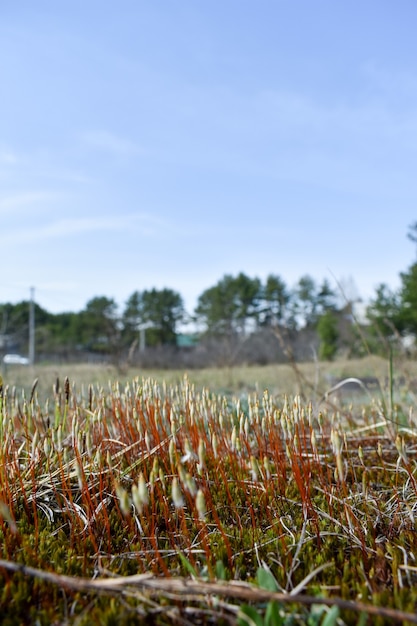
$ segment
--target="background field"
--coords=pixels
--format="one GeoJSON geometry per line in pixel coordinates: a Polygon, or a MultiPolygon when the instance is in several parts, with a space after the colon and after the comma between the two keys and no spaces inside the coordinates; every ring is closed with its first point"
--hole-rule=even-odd
{"type": "MultiPolygon", "coordinates": [[[[83,364],[40,364],[32,367],[16,366],[3,367],[3,382],[11,388],[15,387],[29,393],[35,379],[38,379],[37,390],[41,398],[49,395],[58,377],[62,383],[66,375],[80,393],[90,385],[106,386],[117,379],[122,383],[137,377],[149,378],[173,384],[180,382],[186,374],[197,389],[208,387],[212,392],[239,395],[256,391],[262,393],[266,388],[273,395],[287,395],[302,394],[306,400],[312,400],[322,397],[331,387],[331,378],[364,377],[376,377],[380,383],[382,392],[388,392],[390,370],[389,361],[380,357],[370,356],[365,358],[354,360],[343,360],[326,363],[278,364],[263,366],[240,366],[225,368],[213,368],[190,370],[144,370],[136,368],[120,371],[111,365],[83,364]]],[[[415,400],[414,391],[417,378],[417,363],[411,360],[402,359],[394,362],[393,369],[395,388],[395,396],[398,401],[415,400]]],[[[350,399],[347,390],[344,394],[344,400],[350,399]]],[[[353,399],[358,394],[352,393],[353,399]]]]}

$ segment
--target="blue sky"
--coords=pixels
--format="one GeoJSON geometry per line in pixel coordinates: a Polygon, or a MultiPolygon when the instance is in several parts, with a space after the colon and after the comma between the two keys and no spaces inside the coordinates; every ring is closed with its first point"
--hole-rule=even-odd
{"type": "Polygon", "coordinates": [[[39,304],[51,312],[81,310],[89,299],[102,294],[113,298],[122,306],[134,290],[169,287],[180,292],[190,313],[199,295],[226,274],[241,272],[264,279],[270,273],[278,274],[292,287],[306,272],[320,282],[325,278],[355,284],[361,298],[370,298],[381,281],[397,288],[399,275],[416,259],[416,249],[406,237],[408,226],[417,219],[417,63],[415,39],[416,0],[256,0],[148,0],[60,0],[2,0],[0,7],[0,201],[2,268],[0,279],[0,302],[27,300],[32,285],[39,304]]]}

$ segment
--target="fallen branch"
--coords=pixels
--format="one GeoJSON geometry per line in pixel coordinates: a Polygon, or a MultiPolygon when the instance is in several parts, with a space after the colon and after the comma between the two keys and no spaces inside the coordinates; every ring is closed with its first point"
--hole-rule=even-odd
{"type": "Polygon", "coordinates": [[[235,581],[221,581],[213,582],[196,579],[188,579],[179,577],[167,578],[156,577],[149,573],[127,576],[121,576],[105,579],[92,579],[62,575],[35,568],[14,562],[0,559],[0,568],[42,580],[60,587],[82,592],[132,593],[132,587],[148,591],[151,596],[169,597],[178,600],[190,600],[202,599],[207,596],[220,596],[251,603],[275,601],[284,604],[319,605],[336,606],[341,609],[371,615],[376,615],[399,622],[407,622],[417,624],[417,615],[394,609],[336,598],[326,598],[302,594],[292,595],[285,593],[271,592],[254,586],[248,583],[235,581]]]}

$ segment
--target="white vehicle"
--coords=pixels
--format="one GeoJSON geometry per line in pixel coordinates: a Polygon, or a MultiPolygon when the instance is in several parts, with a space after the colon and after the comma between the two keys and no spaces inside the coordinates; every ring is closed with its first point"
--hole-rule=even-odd
{"type": "Polygon", "coordinates": [[[3,362],[8,365],[10,364],[17,365],[29,365],[29,359],[20,355],[16,354],[6,354],[3,358],[3,362]]]}

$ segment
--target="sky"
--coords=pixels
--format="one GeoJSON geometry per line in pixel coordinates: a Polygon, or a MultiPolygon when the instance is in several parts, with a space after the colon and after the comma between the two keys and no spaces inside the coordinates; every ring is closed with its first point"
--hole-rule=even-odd
{"type": "Polygon", "coordinates": [[[417,3],[413,0],[136,0],[0,0],[0,303],[27,300],[33,286],[37,303],[52,313],[81,310],[95,296],[113,297],[122,310],[132,292],[169,287],[180,293],[190,314],[200,295],[226,275],[242,273],[265,280],[269,273],[281,276],[291,289],[307,273],[320,283],[326,278],[336,290],[340,283],[366,303],[382,281],[397,290],[400,276],[416,259],[416,246],[406,238],[409,226],[417,220],[417,51],[415,41],[417,3]]]}

